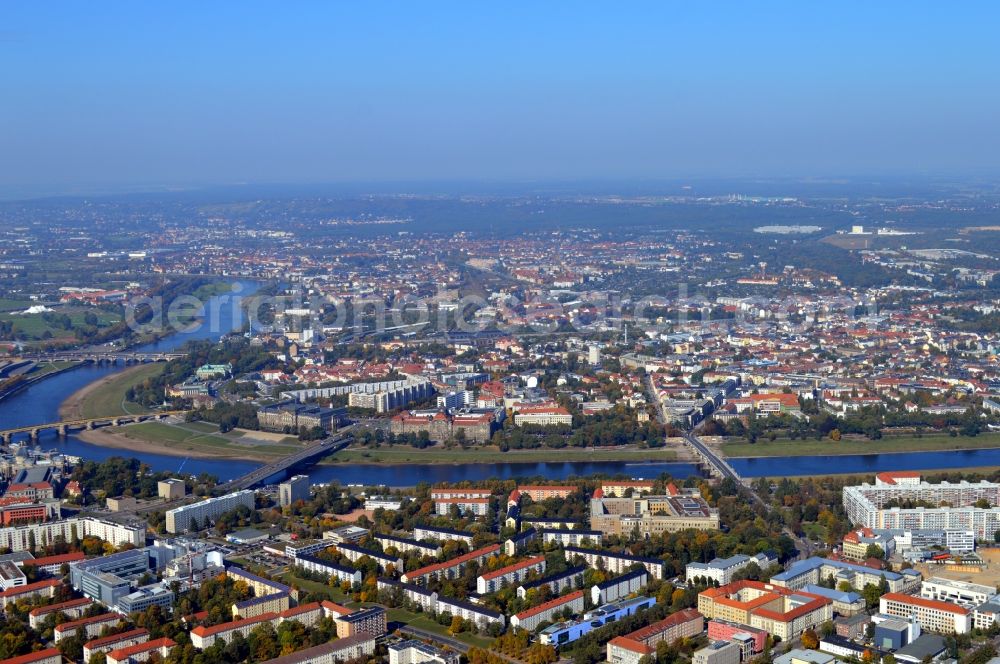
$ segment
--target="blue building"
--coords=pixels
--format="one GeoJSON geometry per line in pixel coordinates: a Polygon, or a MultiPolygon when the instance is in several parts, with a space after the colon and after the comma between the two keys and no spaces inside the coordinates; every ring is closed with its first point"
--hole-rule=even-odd
{"type": "Polygon", "coordinates": [[[541,631],[540,636],[541,643],[558,647],[576,640],[593,630],[621,619],[635,614],[642,610],[653,606],[656,602],[655,598],[649,597],[642,597],[604,605],[584,614],[582,618],[575,621],[568,621],[554,624],[541,631]]]}

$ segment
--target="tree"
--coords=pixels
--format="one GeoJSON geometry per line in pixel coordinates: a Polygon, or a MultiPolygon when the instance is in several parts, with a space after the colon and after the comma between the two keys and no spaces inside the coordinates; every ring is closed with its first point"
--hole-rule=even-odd
{"type": "Polygon", "coordinates": [[[810,629],[804,631],[801,637],[801,641],[804,648],[815,650],[819,648],[819,639],[814,630],[810,629]]]}
{"type": "Polygon", "coordinates": [[[872,543],[867,546],[866,551],[866,558],[875,558],[881,560],[885,560],[885,553],[883,549],[879,545],[872,543]]]}

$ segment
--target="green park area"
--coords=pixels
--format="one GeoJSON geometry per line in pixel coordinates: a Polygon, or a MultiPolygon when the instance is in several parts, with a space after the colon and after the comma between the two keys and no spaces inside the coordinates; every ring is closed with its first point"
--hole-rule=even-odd
{"type": "Polygon", "coordinates": [[[25,303],[9,300],[2,300],[0,307],[0,329],[6,338],[18,339],[28,341],[77,341],[76,329],[92,330],[107,327],[121,321],[121,316],[94,307],[80,306],[59,307],[56,311],[27,314],[13,313],[30,307],[34,303],[25,303]],[[23,306],[12,307],[13,304],[27,304],[23,306]]]}
{"type": "Polygon", "coordinates": [[[836,441],[830,439],[816,440],[800,440],[778,439],[773,441],[759,440],[752,444],[743,439],[726,442],[721,445],[721,452],[727,457],[766,457],[832,455],[877,454],[929,451],[946,451],[995,448],[1000,446],[1000,433],[987,433],[973,437],[932,434],[920,436],[887,436],[877,440],[857,439],[843,439],[836,441]]]}
{"type": "Polygon", "coordinates": [[[140,405],[126,400],[126,395],[129,389],[161,374],[165,368],[165,363],[153,363],[130,368],[86,388],[76,395],[72,396],[66,405],[74,410],[73,417],[84,419],[118,415],[139,414],[148,411],[140,405]]]}
{"type": "Polygon", "coordinates": [[[302,449],[299,441],[292,437],[285,437],[275,440],[255,437],[256,433],[237,429],[224,434],[220,433],[216,425],[202,422],[172,423],[157,421],[130,425],[114,430],[117,434],[143,445],[144,449],[168,454],[213,457],[226,457],[269,461],[289,455],[302,449]]]}
{"type": "Polygon", "coordinates": [[[470,463],[529,463],[552,462],[605,462],[614,461],[639,463],[676,461],[676,455],[673,451],[664,449],[642,449],[633,447],[615,448],[573,448],[500,451],[495,445],[475,446],[464,449],[457,447],[450,449],[440,446],[418,449],[407,445],[383,446],[377,448],[351,447],[325,459],[322,463],[377,463],[384,464],[429,463],[451,464],[470,463]]]}

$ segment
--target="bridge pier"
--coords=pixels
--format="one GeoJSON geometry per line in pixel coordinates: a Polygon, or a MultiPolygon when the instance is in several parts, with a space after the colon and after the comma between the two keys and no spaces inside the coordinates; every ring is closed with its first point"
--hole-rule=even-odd
{"type": "Polygon", "coordinates": [[[2,435],[2,439],[3,445],[8,446],[9,446],[12,440],[12,435],[9,433],[5,433],[3,434],[2,435]]]}
{"type": "Polygon", "coordinates": [[[88,421],[85,426],[87,430],[93,430],[95,426],[93,421],[88,421]]]}
{"type": "Polygon", "coordinates": [[[113,418],[111,421],[111,425],[116,427],[121,425],[121,419],[119,418],[113,418]]]}
{"type": "Polygon", "coordinates": [[[30,441],[33,443],[37,443],[39,438],[40,429],[34,427],[30,432],[30,441]]]}
{"type": "Polygon", "coordinates": [[[65,438],[67,435],[67,425],[63,424],[61,424],[57,429],[58,436],[61,438],[65,438]]]}

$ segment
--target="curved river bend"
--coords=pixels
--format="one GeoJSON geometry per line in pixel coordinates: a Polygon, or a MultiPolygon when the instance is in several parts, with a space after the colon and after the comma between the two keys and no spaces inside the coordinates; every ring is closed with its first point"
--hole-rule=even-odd
{"type": "MultiPolygon", "coordinates": [[[[536,476],[555,479],[599,473],[618,474],[649,478],[665,473],[680,478],[699,473],[698,467],[689,463],[559,462],[554,463],[446,464],[347,464],[312,467],[307,473],[315,483],[338,481],[343,484],[384,484],[390,486],[410,486],[417,483],[536,476]]],[[[1000,448],[964,451],[899,453],[876,455],[816,456],[768,458],[732,458],[729,462],[743,477],[816,475],[833,468],[842,473],[870,473],[886,470],[910,470],[1000,466],[1000,448]]],[[[58,421],[58,408],[66,398],[89,383],[121,370],[121,366],[98,366],[88,365],[41,381],[0,403],[0,428],[17,427],[58,421]]],[[[64,453],[98,461],[114,456],[134,456],[155,470],[196,474],[205,472],[226,480],[246,473],[260,466],[256,461],[216,460],[124,451],[90,444],[72,434],[61,440],[53,431],[42,435],[38,445],[43,449],[58,449],[64,453]]],[[[205,311],[219,311],[218,320],[226,321],[225,330],[209,324],[187,333],[179,333],[137,350],[146,351],[176,349],[189,340],[216,339],[223,334],[241,327],[244,317],[229,295],[213,297],[205,311]]],[[[239,295],[246,296],[256,291],[257,285],[251,282],[238,282],[239,295]]]]}

